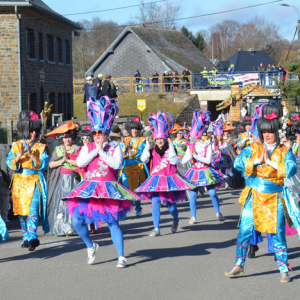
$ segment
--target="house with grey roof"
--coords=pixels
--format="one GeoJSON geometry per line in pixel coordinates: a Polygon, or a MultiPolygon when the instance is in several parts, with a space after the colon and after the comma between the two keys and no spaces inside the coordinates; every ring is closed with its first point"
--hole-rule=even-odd
{"type": "Polygon", "coordinates": [[[72,37],[78,35],[82,27],[78,24],[68,19],[54,11],[41,0],[5,0],[0,2],[0,89],[1,101],[0,119],[3,124],[8,124],[12,121],[16,124],[19,112],[26,109],[32,110],[39,114],[44,107],[44,102],[48,100],[53,105],[52,113],[63,114],[64,119],[70,119],[73,115],[73,80],[72,57],[72,37]]]}
{"type": "Polygon", "coordinates": [[[124,77],[133,76],[138,69],[142,77],[150,77],[156,70],[161,76],[164,71],[176,71],[181,75],[182,71],[187,67],[193,72],[201,72],[205,66],[209,70],[213,68],[212,62],[204,56],[204,55],[181,31],[173,30],[165,30],[141,27],[134,27],[128,26],[123,31],[109,47],[90,68],[87,72],[85,76],[96,76],[100,73],[105,75],[109,74],[113,77],[124,77]]]}

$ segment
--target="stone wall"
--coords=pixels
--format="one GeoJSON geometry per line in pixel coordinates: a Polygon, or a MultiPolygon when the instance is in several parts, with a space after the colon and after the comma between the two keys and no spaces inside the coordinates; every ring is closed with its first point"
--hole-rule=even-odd
{"type": "Polygon", "coordinates": [[[63,23],[56,21],[50,21],[46,18],[34,19],[28,10],[21,13],[21,31],[22,75],[22,103],[23,109],[31,109],[35,111],[39,114],[44,106],[44,101],[49,101],[53,106],[52,112],[57,113],[64,113],[64,119],[70,119],[73,115],[73,89],[72,54],[72,29],[63,23]],[[27,29],[34,31],[35,58],[29,58],[27,50],[28,44],[27,29]],[[52,35],[54,43],[54,57],[53,61],[47,60],[47,35],[52,35]],[[71,60],[71,64],[67,64],[66,59],[66,50],[65,41],[69,41],[71,60]],[[58,43],[57,38],[60,38],[62,42],[62,62],[58,62],[58,43]],[[39,37],[41,33],[42,41],[41,46],[39,37]],[[42,49],[42,58],[40,58],[40,49],[42,49]]]}
{"type": "Polygon", "coordinates": [[[19,106],[19,101],[18,56],[18,37],[17,18],[14,13],[7,11],[1,11],[0,14],[0,120],[3,125],[7,125],[18,118],[19,106]]]}
{"type": "MultiPolygon", "coordinates": [[[[176,122],[181,125],[183,125],[183,122],[186,121],[188,125],[189,124],[191,123],[193,115],[193,111],[198,108],[200,108],[200,104],[197,95],[193,95],[188,99],[187,99],[185,104],[182,106],[181,110],[175,118],[176,118],[176,122]]],[[[201,107],[201,109],[205,110],[207,108],[201,107]]]]}

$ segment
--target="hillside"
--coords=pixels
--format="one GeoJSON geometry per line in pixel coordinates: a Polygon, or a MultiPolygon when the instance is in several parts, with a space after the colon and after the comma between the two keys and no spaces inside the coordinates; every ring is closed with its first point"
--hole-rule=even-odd
{"type": "MultiPolygon", "coordinates": [[[[123,94],[118,97],[120,103],[119,108],[119,116],[136,115],[140,116],[140,112],[137,108],[137,99],[146,99],[147,101],[146,109],[143,113],[143,121],[147,121],[149,112],[156,113],[157,109],[161,109],[162,112],[168,111],[175,117],[180,110],[183,103],[181,102],[173,102],[165,98],[163,94],[140,93],[142,94],[123,94]]],[[[83,102],[83,94],[74,94],[74,116],[80,119],[85,118],[86,110],[85,112],[86,106],[83,102]]]]}

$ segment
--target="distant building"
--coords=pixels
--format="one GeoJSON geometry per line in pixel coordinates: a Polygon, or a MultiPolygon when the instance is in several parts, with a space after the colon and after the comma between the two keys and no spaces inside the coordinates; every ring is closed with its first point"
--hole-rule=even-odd
{"type": "Polygon", "coordinates": [[[30,109],[40,113],[44,106],[44,101],[49,101],[53,106],[53,113],[63,113],[65,119],[70,119],[73,115],[72,37],[74,30],[81,30],[81,26],[56,13],[41,0],[9,0],[11,1],[0,1],[0,88],[1,102],[0,119],[3,124],[8,124],[12,120],[17,122],[19,111],[26,109],[30,109]]]}
{"type": "Polygon", "coordinates": [[[166,30],[138,27],[126,27],[124,30],[110,46],[91,67],[85,75],[96,76],[100,73],[105,75],[109,73],[113,77],[126,77],[133,76],[138,69],[142,77],[150,77],[155,70],[161,75],[166,71],[176,71],[181,75],[183,70],[187,67],[193,72],[201,72],[205,66],[209,70],[213,68],[213,64],[204,55],[181,31],[171,30],[166,30]]]}
{"type": "Polygon", "coordinates": [[[254,49],[249,49],[249,51],[244,51],[240,50],[237,52],[230,58],[226,61],[219,61],[217,67],[220,72],[226,72],[232,63],[235,67],[235,72],[256,71],[259,67],[261,62],[266,68],[270,62],[272,64],[274,63],[266,51],[254,51],[254,49]]]}

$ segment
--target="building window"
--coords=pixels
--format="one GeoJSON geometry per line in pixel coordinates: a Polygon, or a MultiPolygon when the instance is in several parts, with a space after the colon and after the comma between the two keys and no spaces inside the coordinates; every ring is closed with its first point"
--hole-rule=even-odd
{"type": "Polygon", "coordinates": [[[70,120],[72,119],[73,113],[73,103],[71,95],[71,93],[67,93],[67,110],[66,108],[67,115],[67,119],[70,120]]]}
{"type": "Polygon", "coordinates": [[[49,107],[52,103],[53,106],[52,109],[52,113],[57,113],[56,108],[55,97],[55,93],[49,93],[48,96],[49,97],[48,99],[49,107]]]}
{"type": "Polygon", "coordinates": [[[35,31],[31,29],[26,29],[27,45],[27,57],[30,58],[34,59],[36,58],[35,47],[35,31]]]}
{"type": "Polygon", "coordinates": [[[63,112],[64,114],[64,118],[65,120],[68,119],[68,110],[67,99],[67,95],[65,92],[63,95],[64,110],[63,112]]]}
{"type": "Polygon", "coordinates": [[[39,34],[39,59],[42,60],[44,59],[44,55],[43,40],[43,34],[41,31],[39,34]]]}
{"type": "Polygon", "coordinates": [[[62,96],[63,94],[62,93],[58,93],[58,113],[63,113],[64,108],[63,104],[64,106],[63,100],[63,96],[62,96]]]}
{"type": "Polygon", "coordinates": [[[69,40],[65,40],[65,50],[66,60],[66,64],[69,64],[70,66],[71,62],[71,53],[70,42],[69,40]]]}
{"type": "Polygon", "coordinates": [[[62,44],[62,40],[61,38],[57,38],[57,59],[59,63],[62,63],[63,61],[63,53],[62,44]]]}
{"type": "Polygon", "coordinates": [[[54,62],[54,40],[53,35],[47,35],[47,60],[53,62],[54,62]]]}
{"type": "Polygon", "coordinates": [[[35,93],[31,93],[29,97],[29,102],[28,106],[29,110],[35,111],[35,112],[39,113],[38,109],[39,107],[38,108],[37,98],[37,94],[35,93]]]}

